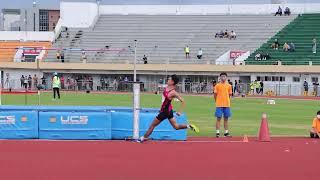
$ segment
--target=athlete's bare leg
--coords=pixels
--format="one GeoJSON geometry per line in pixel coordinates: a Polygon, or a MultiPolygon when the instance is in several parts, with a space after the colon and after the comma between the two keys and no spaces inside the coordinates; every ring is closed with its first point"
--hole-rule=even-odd
{"type": "Polygon", "coordinates": [[[221,118],[217,118],[216,123],[216,130],[220,130],[221,122],[221,118]]]}
{"type": "Polygon", "coordinates": [[[224,118],[224,129],[227,130],[228,130],[228,118],[224,118]]]}
{"type": "Polygon", "coordinates": [[[175,118],[171,118],[170,120],[169,118],[169,121],[173,128],[177,130],[183,129],[187,129],[188,127],[188,125],[184,124],[179,124],[177,123],[175,118]]]}
{"type": "Polygon", "coordinates": [[[159,125],[161,122],[161,121],[156,118],[155,118],[147,131],[143,137],[147,139],[152,133],[155,127],[159,125]]]}

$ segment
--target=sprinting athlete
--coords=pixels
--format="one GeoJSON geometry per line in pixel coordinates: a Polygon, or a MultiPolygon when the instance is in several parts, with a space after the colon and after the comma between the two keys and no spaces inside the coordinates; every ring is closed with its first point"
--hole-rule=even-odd
{"type": "Polygon", "coordinates": [[[199,132],[199,130],[195,125],[191,124],[179,124],[177,123],[173,113],[173,108],[171,103],[174,98],[176,98],[181,102],[181,106],[179,110],[176,114],[180,116],[185,106],[185,102],[183,98],[177,93],[175,89],[176,85],[179,81],[178,77],[175,75],[173,75],[168,78],[167,82],[167,86],[164,90],[163,95],[163,102],[161,107],[160,112],[154,120],[147,131],[144,136],[140,137],[139,140],[141,142],[147,140],[152,133],[155,127],[159,125],[163,120],[168,119],[173,128],[177,129],[175,130],[185,129],[189,128],[197,133],[199,132]]]}

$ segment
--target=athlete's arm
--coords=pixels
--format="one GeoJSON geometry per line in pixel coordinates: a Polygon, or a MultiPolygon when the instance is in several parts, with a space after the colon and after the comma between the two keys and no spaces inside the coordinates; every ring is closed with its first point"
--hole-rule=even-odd
{"type": "Polygon", "coordinates": [[[217,86],[218,85],[214,86],[214,99],[216,103],[217,95],[217,86]]]}
{"type": "Polygon", "coordinates": [[[185,107],[185,103],[184,99],[180,96],[180,94],[175,91],[174,90],[173,97],[178,99],[181,103],[181,105],[179,109],[176,114],[179,116],[180,116],[183,111],[185,107]]]}

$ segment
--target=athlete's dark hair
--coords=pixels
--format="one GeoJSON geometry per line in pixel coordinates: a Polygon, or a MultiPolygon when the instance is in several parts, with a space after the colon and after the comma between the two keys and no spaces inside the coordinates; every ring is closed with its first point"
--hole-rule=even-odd
{"type": "Polygon", "coordinates": [[[225,72],[223,72],[219,75],[222,76],[224,75],[227,76],[227,73],[225,72]]]}
{"type": "Polygon", "coordinates": [[[319,112],[318,110],[317,115],[320,115],[320,111],[319,112]]]}
{"type": "Polygon", "coordinates": [[[170,76],[174,83],[174,85],[178,84],[179,83],[179,79],[177,75],[175,74],[174,74],[170,76]]]}

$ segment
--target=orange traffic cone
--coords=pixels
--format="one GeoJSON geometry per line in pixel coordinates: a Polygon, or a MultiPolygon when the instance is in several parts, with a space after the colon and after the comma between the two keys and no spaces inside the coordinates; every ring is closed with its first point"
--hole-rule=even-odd
{"type": "Polygon", "coordinates": [[[244,135],[243,140],[243,142],[247,143],[248,142],[249,142],[247,135],[244,135]]]}
{"type": "Polygon", "coordinates": [[[259,137],[258,138],[260,142],[269,142],[271,141],[270,137],[268,124],[267,117],[266,113],[264,113],[263,112],[262,117],[259,133],[259,137]]]}

